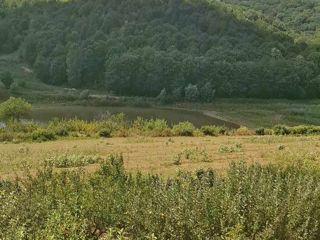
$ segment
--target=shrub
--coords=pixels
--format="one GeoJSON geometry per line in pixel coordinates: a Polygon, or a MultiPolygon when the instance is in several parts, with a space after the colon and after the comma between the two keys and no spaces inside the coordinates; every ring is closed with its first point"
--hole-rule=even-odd
{"type": "Polygon", "coordinates": [[[257,134],[255,135],[265,135],[265,129],[261,127],[261,128],[256,129],[255,133],[257,134]]]}
{"type": "Polygon", "coordinates": [[[62,127],[58,127],[53,130],[54,135],[59,136],[68,136],[69,134],[68,130],[66,129],[68,128],[62,127]]]}
{"type": "Polygon", "coordinates": [[[194,131],[196,130],[195,126],[191,123],[187,121],[185,122],[181,122],[173,126],[172,131],[175,136],[193,136],[194,131]]]}
{"type": "Polygon", "coordinates": [[[12,93],[17,93],[18,87],[19,87],[17,83],[15,82],[13,82],[10,87],[11,94],[12,93]]]}
{"type": "Polygon", "coordinates": [[[281,124],[274,126],[274,128],[273,129],[275,134],[278,135],[288,135],[290,134],[290,130],[289,127],[288,127],[284,125],[279,125],[281,124]]]}
{"type": "Polygon", "coordinates": [[[105,128],[99,131],[99,136],[102,137],[107,138],[111,137],[111,130],[109,128],[105,128]]]}
{"type": "Polygon", "coordinates": [[[8,141],[9,142],[13,140],[14,138],[14,136],[12,132],[6,131],[1,131],[1,128],[0,130],[0,142],[4,142],[8,141]]]}
{"type": "Polygon", "coordinates": [[[90,94],[90,91],[86,89],[86,90],[81,91],[79,97],[81,99],[88,99],[90,94]]]}
{"type": "Polygon", "coordinates": [[[214,99],[216,90],[212,87],[214,86],[209,82],[207,83],[200,88],[200,97],[201,101],[206,102],[212,102],[214,99]]]}
{"type": "Polygon", "coordinates": [[[189,148],[185,149],[174,156],[173,160],[173,164],[176,165],[181,165],[183,161],[194,162],[210,162],[210,160],[206,151],[197,147],[193,148],[189,148]]]}
{"type": "Polygon", "coordinates": [[[101,162],[102,159],[98,156],[94,156],[74,154],[64,154],[56,156],[52,156],[46,159],[45,162],[47,164],[54,167],[59,168],[79,167],[85,166],[101,162]]]}
{"type": "Polygon", "coordinates": [[[169,136],[171,135],[171,131],[168,126],[166,120],[158,119],[159,118],[155,119],[156,120],[150,119],[150,120],[145,122],[144,129],[145,130],[151,134],[148,134],[155,137],[157,136],[166,137],[164,136],[169,136]]]}
{"type": "Polygon", "coordinates": [[[6,121],[14,119],[15,120],[19,120],[24,117],[28,117],[31,109],[31,105],[23,99],[19,98],[10,97],[9,99],[1,104],[0,105],[0,119],[6,121]]]}
{"type": "Polygon", "coordinates": [[[242,151],[242,144],[240,143],[235,143],[235,144],[230,146],[224,145],[220,145],[218,149],[218,152],[223,153],[227,153],[238,152],[242,151]]]}
{"type": "Polygon", "coordinates": [[[163,88],[157,97],[157,99],[161,104],[165,104],[166,103],[167,95],[166,89],[164,87],[164,90],[163,88]]]}
{"type": "Polygon", "coordinates": [[[200,169],[195,172],[180,171],[178,175],[168,178],[155,175],[138,173],[133,175],[125,171],[122,157],[111,156],[107,159],[102,159],[100,167],[96,172],[85,175],[83,171],[75,170],[54,171],[50,166],[43,168],[36,174],[10,181],[0,180],[0,239],[26,239],[67,239],[223,239],[290,239],[315,240],[320,239],[318,224],[320,204],[320,180],[319,173],[308,169],[300,165],[291,165],[287,167],[248,165],[242,162],[232,163],[225,173],[217,174],[211,169],[200,169]]]}
{"type": "Polygon", "coordinates": [[[253,131],[250,130],[246,127],[242,126],[236,130],[236,135],[245,136],[249,135],[253,135],[253,131]]]}
{"type": "Polygon", "coordinates": [[[10,88],[14,81],[11,73],[10,72],[7,72],[3,73],[1,77],[1,81],[7,89],[11,89],[10,88]]]}
{"type": "Polygon", "coordinates": [[[309,127],[307,130],[307,134],[310,135],[319,135],[320,133],[320,127],[318,126],[311,126],[313,127],[309,127]]]}
{"type": "Polygon", "coordinates": [[[221,134],[222,135],[226,133],[227,132],[227,128],[219,126],[202,126],[200,129],[200,130],[204,135],[213,136],[217,136],[221,134]]]}
{"type": "Polygon", "coordinates": [[[56,137],[53,132],[45,129],[41,129],[34,131],[31,135],[31,139],[34,141],[41,142],[53,140],[57,139],[56,138],[56,137]]]}
{"type": "Polygon", "coordinates": [[[185,99],[186,101],[193,102],[197,101],[199,97],[199,93],[198,88],[196,85],[189,84],[185,89],[185,99]]]}

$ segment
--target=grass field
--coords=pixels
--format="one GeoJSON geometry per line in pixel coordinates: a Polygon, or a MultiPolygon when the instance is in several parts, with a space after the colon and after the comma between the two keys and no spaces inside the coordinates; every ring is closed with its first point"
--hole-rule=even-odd
{"type": "MultiPolygon", "coordinates": [[[[217,137],[188,137],[154,138],[141,137],[131,138],[93,139],[71,140],[61,140],[54,142],[41,143],[9,144],[0,144],[0,177],[7,178],[11,178],[17,175],[21,175],[28,165],[32,171],[43,164],[44,160],[50,157],[65,154],[76,154],[107,156],[110,154],[123,154],[125,167],[129,171],[135,172],[139,170],[145,173],[157,173],[167,176],[174,176],[179,169],[193,170],[210,167],[222,171],[227,168],[232,161],[239,161],[244,160],[249,163],[288,163],[296,160],[300,157],[306,159],[312,159],[316,163],[320,158],[320,137],[296,137],[274,136],[247,136],[243,137],[235,136],[221,136],[217,137]],[[174,162],[180,153],[181,159],[181,164],[177,166],[174,162]],[[187,152],[192,156],[187,159],[184,153],[187,152]],[[203,161],[199,160],[204,156],[207,158],[203,161]],[[195,160],[191,157],[195,154],[195,160]]],[[[86,170],[91,171],[95,170],[99,164],[93,164],[85,167],[86,170]]]]}

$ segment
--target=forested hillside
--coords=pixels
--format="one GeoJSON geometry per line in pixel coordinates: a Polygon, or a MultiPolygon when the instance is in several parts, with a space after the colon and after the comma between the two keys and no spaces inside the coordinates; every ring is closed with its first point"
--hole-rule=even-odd
{"type": "Polygon", "coordinates": [[[274,20],[275,25],[282,25],[286,27],[287,31],[293,33],[298,34],[297,37],[304,39],[307,41],[316,39],[320,39],[320,2],[317,0],[294,0],[296,1],[288,0],[227,0],[220,0],[223,2],[246,7],[248,9],[252,9],[260,12],[266,16],[274,20]]]}
{"type": "MultiPolygon", "coordinates": [[[[254,11],[247,11],[240,7],[223,3],[194,0],[96,0],[44,1],[0,0],[1,11],[0,30],[0,50],[2,54],[19,51],[20,60],[27,63],[35,72],[40,80],[49,84],[85,88],[99,88],[120,95],[143,96],[157,96],[160,92],[164,95],[180,99],[188,92],[191,101],[199,100],[210,101],[213,95],[224,97],[249,97],[300,98],[320,96],[320,51],[302,41],[295,41],[283,25],[274,23],[268,18],[254,11]]],[[[245,1],[251,8],[254,1],[245,1]]],[[[235,4],[235,0],[227,1],[235,4]]]]}

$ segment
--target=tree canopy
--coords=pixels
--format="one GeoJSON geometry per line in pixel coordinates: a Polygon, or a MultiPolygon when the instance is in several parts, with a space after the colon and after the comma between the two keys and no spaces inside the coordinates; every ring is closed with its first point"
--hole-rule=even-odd
{"type": "MultiPolygon", "coordinates": [[[[19,52],[20,60],[32,67],[40,80],[46,83],[56,85],[67,85],[73,87],[105,89],[119,95],[142,96],[158,96],[162,89],[166,89],[166,95],[171,96],[181,95],[184,99],[185,91],[191,85],[196,86],[200,95],[196,98],[208,102],[213,96],[224,97],[237,97],[290,98],[320,97],[320,49],[309,43],[295,38],[288,29],[292,24],[289,20],[289,14],[280,0],[271,2],[266,0],[256,1],[226,0],[222,2],[200,0],[116,0],[32,1],[14,0],[10,1],[2,0],[5,5],[0,23],[0,53],[19,52]],[[277,16],[272,16],[275,11],[270,9],[274,6],[278,8],[277,16]],[[206,91],[206,86],[210,86],[210,90],[206,91]]],[[[291,5],[303,7],[309,6],[306,11],[317,11],[319,4],[315,2],[312,8],[312,0],[305,0],[291,5]]],[[[320,23],[320,19],[313,17],[311,22],[320,23]]],[[[292,12],[302,13],[291,6],[292,12]]],[[[310,28],[304,27],[304,33],[310,28]]]]}
{"type": "Polygon", "coordinates": [[[29,103],[24,100],[20,98],[18,98],[10,97],[8,100],[0,104],[0,119],[5,121],[14,120],[19,120],[24,117],[28,117],[29,113],[30,115],[31,106],[29,103]]]}

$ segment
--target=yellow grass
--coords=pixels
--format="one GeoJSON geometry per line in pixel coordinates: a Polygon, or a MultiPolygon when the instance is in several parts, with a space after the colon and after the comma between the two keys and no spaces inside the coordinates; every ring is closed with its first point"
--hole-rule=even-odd
{"type": "MultiPolygon", "coordinates": [[[[222,136],[220,137],[185,137],[163,138],[148,138],[144,137],[130,138],[94,139],[62,140],[44,143],[6,144],[0,144],[0,177],[5,178],[13,178],[16,174],[21,175],[26,168],[29,167],[34,170],[42,164],[44,160],[50,156],[67,153],[84,154],[94,154],[102,156],[106,156],[113,153],[118,154],[123,154],[126,169],[134,172],[138,170],[149,173],[159,173],[165,176],[172,176],[179,169],[196,170],[194,169],[211,167],[218,170],[223,170],[233,161],[245,160],[250,163],[257,162],[263,164],[278,161],[279,154],[285,155],[309,153],[311,152],[315,153],[320,152],[320,137],[296,137],[274,136],[222,136]],[[173,159],[178,153],[186,149],[195,149],[197,146],[199,150],[204,150],[209,158],[210,162],[203,162],[188,160],[184,159],[181,165],[173,165],[173,159]],[[240,143],[243,147],[238,151],[229,153],[219,151],[220,146],[233,146],[240,143]],[[279,145],[283,145],[285,150],[279,150],[279,145]]],[[[86,167],[87,171],[92,171],[98,167],[98,165],[91,165],[86,167]]]]}

